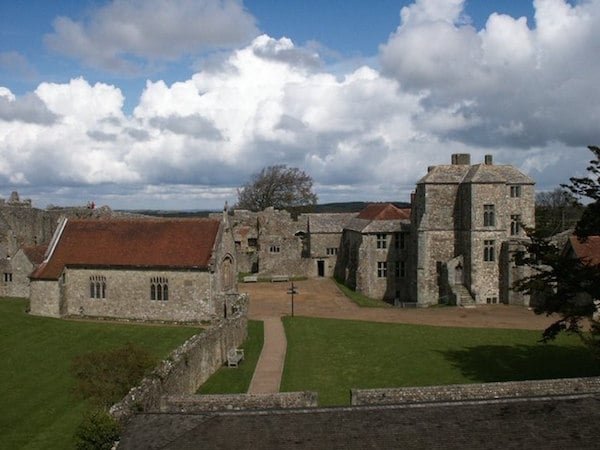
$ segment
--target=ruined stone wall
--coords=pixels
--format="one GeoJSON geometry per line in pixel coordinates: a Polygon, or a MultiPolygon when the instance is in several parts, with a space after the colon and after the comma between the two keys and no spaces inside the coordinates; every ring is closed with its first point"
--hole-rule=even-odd
{"type": "Polygon", "coordinates": [[[165,321],[188,322],[214,319],[222,314],[222,309],[217,310],[214,303],[215,281],[211,273],[204,271],[146,270],[78,269],[68,268],[66,272],[63,302],[65,308],[62,315],[165,321]],[[168,280],[168,301],[150,300],[151,278],[161,277],[168,280]],[[102,299],[90,298],[90,277],[104,277],[106,284],[106,298],[102,299]]]}
{"type": "Polygon", "coordinates": [[[247,305],[248,299],[246,295],[239,295],[235,306],[236,314],[224,320],[207,330],[192,337],[177,349],[154,370],[152,374],[144,378],[140,385],[130,390],[123,400],[112,407],[110,411],[111,415],[123,424],[137,412],[151,412],[160,411],[161,397],[169,395],[193,394],[226,361],[228,350],[240,347],[247,338],[247,305]]]}
{"type": "Polygon", "coordinates": [[[478,384],[470,384],[379,389],[352,389],[351,394],[353,406],[395,404],[452,401],[465,401],[469,400],[551,396],[590,393],[600,393],[600,377],[557,379],[507,382],[497,382],[478,384]]]}

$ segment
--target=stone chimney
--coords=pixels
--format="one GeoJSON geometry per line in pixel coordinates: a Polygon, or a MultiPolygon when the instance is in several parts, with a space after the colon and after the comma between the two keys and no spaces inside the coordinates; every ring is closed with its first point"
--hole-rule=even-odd
{"type": "Polygon", "coordinates": [[[484,161],[485,165],[493,165],[493,156],[490,154],[486,155],[484,161]]]}
{"type": "Polygon", "coordinates": [[[462,153],[458,154],[452,154],[451,157],[451,161],[452,165],[470,165],[470,154],[466,153],[462,153]]]}

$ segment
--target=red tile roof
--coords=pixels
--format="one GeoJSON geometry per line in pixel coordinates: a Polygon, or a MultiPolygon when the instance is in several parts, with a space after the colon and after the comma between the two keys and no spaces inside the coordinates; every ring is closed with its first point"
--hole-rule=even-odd
{"type": "Polygon", "coordinates": [[[588,236],[585,241],[581,242],[577,236],[571,236],[569,239],[574,252],[577,257],[592,265],[596,265],[600,264],[600,236],[588,236]]]}
{"type": "Polygon", "coordinates": [[[390,203],[379,203],[377,204],[370,204],[358,214],[357,218],[371,220],[395,220],[410,219],[412,209],[408,208],[401,209],[390,203]]]}
{"type": "Polygon", "coordinates": [[[189,268],[206,269],[209,264],[220,223],[217,219],[204,219],[121,220],[117,219],[108,220],[81,219],[68,221],[49,260],[41,265],[31,276],[32,279],[58,279],[66,266],[88,266],[93,267],[114,266],[118,267],[189,268]]]}
{"type": "Polygon", "coordinates": [[[22,247],[22,250],[29,260],[29,261],[35,265],[41,264],[43,262],[45,254],[47,249],[47,245],[43,245],[39,246],[26,246],[22,247]]]}

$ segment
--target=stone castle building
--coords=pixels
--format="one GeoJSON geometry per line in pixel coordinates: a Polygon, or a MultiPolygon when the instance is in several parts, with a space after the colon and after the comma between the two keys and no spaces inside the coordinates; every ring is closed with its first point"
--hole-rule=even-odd
{"type": "Polygon", "coordinates": [[[471,165],[469,154],[454,154],[450,165],[442,165],[430,167],[427,174],[418,181],[412,205],[411,241],[414,248],[414,256],[411,269],[411,278],[414,282],[412,297],[418,305],[425,306],[445,302],[460,304],[503,303],[528,305],[528,298],[510,289],[515,279],[528,275],[526,266],[520,266],[513,256],[522,250],[522,243],[525,238],[524,226],[535,227],[534,181],[511,165],[493,165],[492,155],[486,155],[484,163],[471,165]]]}
{"type": "Polygon", "coordinates": [[[529,298],[510,289],[515,281],[528,275],[528,267],[519,265],[516,256],[524,250],[523,243],[527,238],[523,228],[535,226],[534,181],[513,166],[494,164],[491,156],[487,155],[483,163],[471,164],[470,154],[453,154],[450,164],[430,167],[427,174],[419,180],[409,208],[398,208],[391,204],[372,204],[362,212],[349,214],[301,214],[295,219],[287,212],[269,208],[261,212],[234,211],[232,221],[241,271],[265,277],[281,274],[303,277],[334,276],[350,287],[370,297],[423,306],[445,303],[462,305],[496,303],[529,305],[529,298]]]}
{"type": "Polygon", "coordinates": [[[31,275],[30,312],[35,315],[56,317],[79,316],[159,321],[190,322],[208,321],[225,317],[232,312],[232,307],[237,299],[237,261],[233,238],[226,211],[222,220],[206,219],[64,219],[58,227],[41,264],[31,275]]]}

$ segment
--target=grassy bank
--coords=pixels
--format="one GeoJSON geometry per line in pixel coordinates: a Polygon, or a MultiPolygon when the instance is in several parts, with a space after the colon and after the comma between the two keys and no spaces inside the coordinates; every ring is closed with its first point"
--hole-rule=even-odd
{"type": "Polygon", "coordinates": [[[27,300],[0,299],[0,412],[1,448],[24,449],[74,448],[73,433],[88,405],[73,395],[74,380],[71,370],[71,362],[75,356],[95,350],[119,347],[129,342],[147,348],[158,361],[200,329],[190,327],[156,326],[68,321],[31,316],[25,313],[27,300]]]}
{"type": "Polygon", "coordinates": [[[285,317],[284,321],[288,345],[281,391],[313,390],[318,392],[321,406],[349,404],[349,389],[354,388],[374,388],[555,378],[600,375],[600,366],[575,336],[563,336],[551,344],[538,343],[541,333],[537,331],[439,327],[295,317],[285,317]]]}

